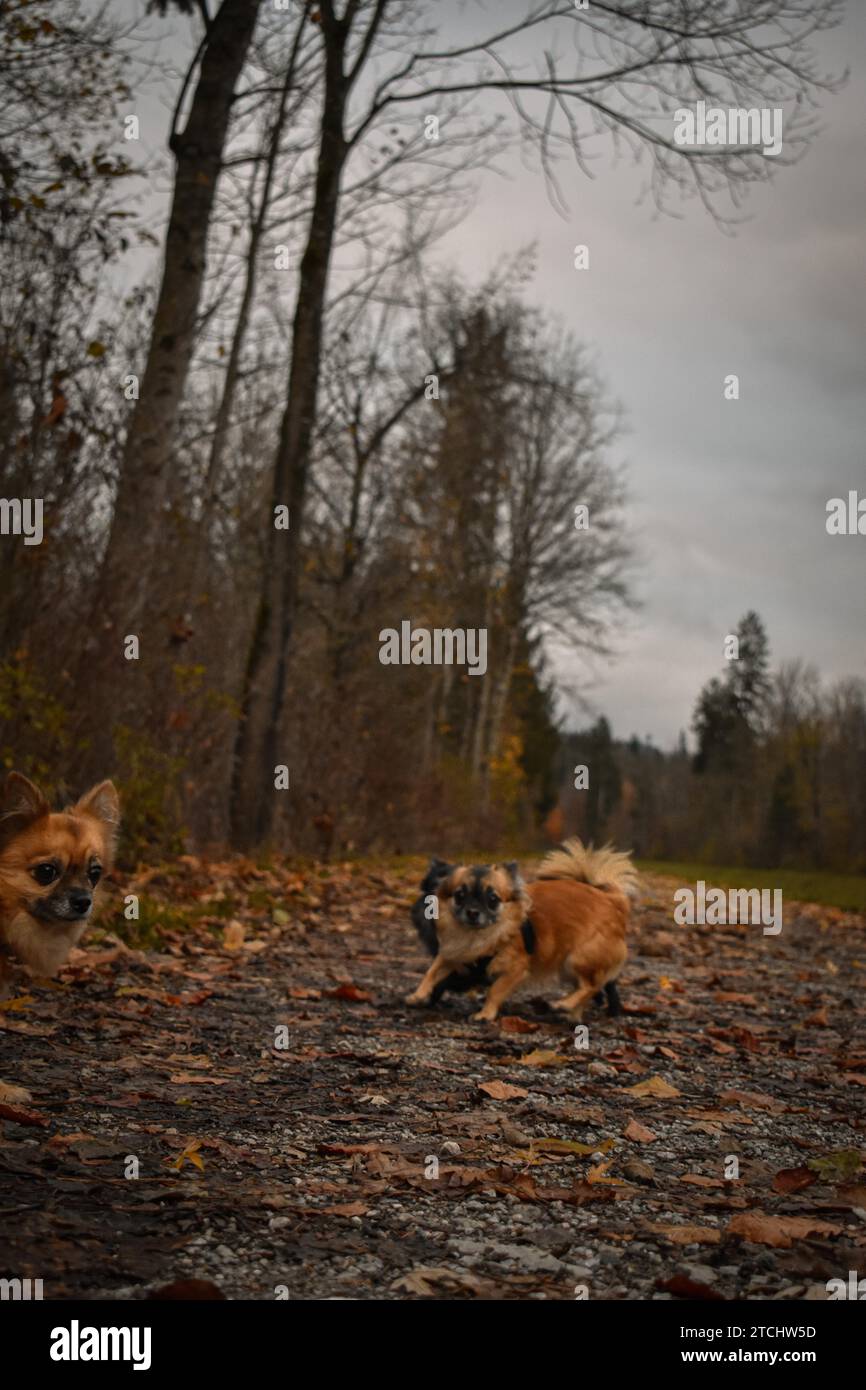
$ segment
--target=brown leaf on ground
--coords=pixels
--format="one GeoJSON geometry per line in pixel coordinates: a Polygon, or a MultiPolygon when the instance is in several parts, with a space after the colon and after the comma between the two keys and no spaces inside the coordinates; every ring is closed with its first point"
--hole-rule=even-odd
{"type": "Polygon", "coordinates": [[[660,1290],[671,1293],[675,1297],[700,1300],[711,1300],[724,1301],[724,1296],[705,1283],[690,1278],[683,1274],[677,1274],[668,1278],[657,1280],[657,1286],[660,1290]]]}
{"type": "Polygon", "coordinates": [[[539,1030],[540,1025],[524,1019],[516,1015],[508,1015],[500,1018],[499,1023],[500,1029],[504,1032],[525,1034],[535,1032],[539,1030]]]}
{"type": "Polygon", "coordinates": [[[350,982],[340,984],[336,989],[323,991],[324,997],[352,1002],[370,1002],[374,996],[369,992],[359,988],[350,982]]]}
{"type": "Polygon", "coordinates": [[[780,1248],[790,1248],[794,1240],[803,1239],[811,1235],[839,1235],[843,1228],[826,1221],[804,1216],[774,1216],[758,1210],[738,1214],[729,1220],[726,1235],[739,1237],[750,1242],[780,1248]]]}
{"type": "Polygon", "coordinates": [[[522,1055],[517,1061],[523,1065],[537,1067],[560,1067],[569,1065],[571,1059],[559,1053],[549,1049],[536,1049],[522,1055]]]}
{"type": "Polygon", "coordinates": [[[647,1144],[655,1141],[657,1137],[654,1133],[632,1117],[624,1131],[624,1136],[633,1141],[647,1144]]]}
{"type": "Polygon", "coordinates": [[[679,1097],[682,1093],[674,1086],[667,1082],[661,1076],[653,1076],[626,1089],[626,1093],[638,1097],[650,1097],[662,1099],[679,1097]]]}
{"type": "Polygon", "coordinates": [[[47,1117],[17,1105],[13,1105],[0,1102],[0,1119],[7,1119],[28,1127],[45,1127],[48,1123],[47,1117]]]}
{"type": "Polygon", "coordinates": [[[761,1109],[778,1113],[786,1108],[784,1104],[771,1096],[760,1093],[735,1090],[729,1090],[722,1093],[719,1097],[719,1104],[725,1106],[733,1106],[740,1105],[746,1108],[761,1109]]]}
{"type": "Polygon", "coordinates": [[[822,1007],[817,1010],[805,1018],[804,1022],[806,1025],[824,1028],[831,1026],[826,1007],[822,1007]]]}
{"type": "Polygon", "coordinates": [[[221,1086],[230,1084],[228,1079],[194,1072],[179,1072],[168,1077],[171,1085],[208,1085],[221,1086]]]}
{"type": "Polygon", "coordinates": [[[400,1276],[391,1286],[392,1290],[415,1294],[428,1297],[437,1295],[444,1289],[448,1291],[465,1291],[477,1294],[492,1288],[492,1283],[467,1271],[435,1266],[418,1266],[407,1274],[400,1276]]]}
{"type": "Polygon", "coordinates": [[[814,1184],[817,1180],[817,1174],[806,1167],[803,1166],[780,1170],[775,1176],[772,1185],[775,1192],[786,1193],[797,1192],[814,1184]]]}
{"type": "Polygon", "coordinates": [[[0,1103],[11,1105],[25,1105],[32,1100],[32,1096],[28,1089],[0,1081],[0,1103]]]}
{"type": "Polygon", "coordinates": [[[225,950],[234,952],[240,950],[244,944],[245,934],[245,926],[239,921],[233,920],[226,927],[223,936],[223,945],[225,950]]]}
{"type": "Polygon", "coordinates": [[[529,1094],[526,1089],[505,1082],[494,1080],[494,1081],[479,1083],[479,1089],[492,1098],[498,1100],[521,1099],[526,1098],[529,1094]]]}

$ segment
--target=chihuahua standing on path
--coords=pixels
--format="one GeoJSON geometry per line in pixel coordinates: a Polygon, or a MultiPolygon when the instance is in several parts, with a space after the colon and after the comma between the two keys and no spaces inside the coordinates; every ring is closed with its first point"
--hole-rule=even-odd
{"type": "Polygon", "coordinates": [[[452,972],[488,958],[487,973],[492,982],[483,1008],[473,1017],[492,1022],[506,999],[528,978],[559,978],[569,986],[568,992],[554,1005],[579,1018],[586,1003],[599,989],[612,987],[627,957],[626,928],[637,875],[629,855],[606,847],[597,851],[574,838],[544,858],[537,881],[525,886],[516,863],[488,866],[458,866],[438,883],[439,914],[435,924],[439,952],[418,987],[407,997],[410,1004],[426,1003],[452,972]],[[525,929],[529,922],[533,930],[530,939],[525,929]]]}
{"type": "Polygon", "coordinates": [[[55,814],[39,789],[20,773],[9,773],[0,796],[0,998],[4,989],[4,974],[8,976],[11,955],[37,975],[52,976],[58,972],[83,934],[92,912],[98,882],[112,865],[120,816],[118,794],[110,780],[97,784],[67,811],[55,814]]]}

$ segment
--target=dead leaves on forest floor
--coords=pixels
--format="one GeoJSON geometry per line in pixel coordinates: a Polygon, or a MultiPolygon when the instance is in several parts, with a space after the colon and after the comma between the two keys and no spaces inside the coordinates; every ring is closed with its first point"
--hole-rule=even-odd
{"type": "Polygon", "coordinates": [[[57,984],[35,984],[0,1008],[0,1166],[2,1178],[0,1273],[43,1278],[47,1297],[138,1296],[173,1280],[208,1279],[230,1297],[476,1298],[642,1297],[769,1298],[826,1297],[826,1281],[866,1267],[864,921],[836,910],[787,904],[783,934],[764,938],[757,928],[674,927],[672,881],[653,879],[635,920],[620,1019],[589,1011],[589,1048],[576,1051],[572,1030],[540,997],[518,998],[495,1027],[473,1023],[471,998],[447,998],[436,1010],[412,1011],[401,1002],[425,965],[407,914],[419,873],[345,865],[304,869],[239,860],[208,863],[188,857],[119,885],[141,897],[142,915],[126,942],[109,914],[57,984]]]}

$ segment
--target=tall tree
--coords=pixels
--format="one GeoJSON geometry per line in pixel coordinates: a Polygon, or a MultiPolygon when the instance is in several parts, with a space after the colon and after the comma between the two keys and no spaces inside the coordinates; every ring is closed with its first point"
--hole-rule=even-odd
{"type": "Polygon", "coordinates": [[[762,718],[771,686],[768,672],[769,646],[765,628],[758,614],[751,610],[740,621],[736,629],[737,655],[730,659],[723,681],[715,677],[705,686],[698,699],[692,725],[699,741],[693,766],[697,772],[714,771],[735,772],[760,732],[762,718]]]}
{"type": "MultiPolygon", "coordinates": [[[[649,88],[661,106],[681,107],[698,99],[738,105],[758,87],[764,103],[776,104],[820,87],[809,40],[839,15],[837,0],[761,0],[748,8],[731,0],[644,0],[639,4],[576,9],[557,0],[532,0],[523,15],[456,46],[439,47],[429,25],[434,7],[397,0],[346,0],[341,13],[334,0],[322,0],[315,14],[321,32],[322,100],[315,198],[298,282],[286,403],[273,472],[272,510],[267,522],[265,578],[250,643],[232,783],[232,827],[239,842],[249,844],[268,836],[275,811],[274,777],[284,715],[287,672],[296,617],[302,554],[301,537],[317,408],[325,303],[345,170],[351,156],[387,119],[463,102],[482,93],[498,93],[509,101],[524,139],[535,148],[553,198],[561,200],[555,167],[557,153],[569,147],[581,161],[590,129],[604,129],[651,156],[653,189],[660,198],[668,184],[691,185],[708,205],[723,188],[736,196],[746,183],[769,176],[773,164],[756,151],[684,145],[663,133],[644,99],[649,88]],[[554,44],[565,37],[580,56],[565,68],[554,44]],[[288,532],[274,528],[274,510],[289,505],[291,522],[288,532]],[[536,72],[526,73],[526,42],[538,38],[536,72]],[[363,75],[366,89],[360,113],[350,101],[363,75]]],[[[809,132],[795,115],[786,133],[786,159],[796,156],[809,132]]]]}
{"type": "MultiPolygon", "coordinates": [[[[117,638],[117,625],[122,623],[124,632],[138,631],[148,600],[153,569],[161,538],[160,518],[166,498],[171,466],[174,431],[193,354],[196,324],[206,269],[206,246],[236,89],[253,35],[261,0],[222,0],[212,18],[202,3],[205,31],[177,103],[168,144],[176,161],[172,201],[164,248],[162,275],[153,319],[148,352],[138,398],[130,418],[119,474],[112,524],[104,557],[99,599],[101,624],[117,638]],[[185,94],[198,70],[186,121],[181,124],[185,94]]],[[[186,0],[179,7],[191,9],[186,0]]]]}

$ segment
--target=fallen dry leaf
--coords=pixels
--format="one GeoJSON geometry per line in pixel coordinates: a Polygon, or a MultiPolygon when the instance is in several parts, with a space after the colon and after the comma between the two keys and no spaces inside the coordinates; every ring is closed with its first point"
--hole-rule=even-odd
{"type": "Polygon", "coordinates": [[[708,1285],[690,1278],[683,1274],[677,1274],[668,1278],[657,1280],[657,1286],[660,1290],[671,1293],[674,1297],[702,1300],[713,1300],[724,1301],[724,1296],[708,1285]]]}
{"type": "Polygon", "coordinates": [[[32,1100],[32,1094],[25,1088],[13,1085],[8,1083],[0,1082],[0,1102],[11,1105],[25,1105],[32,1100]]]}
{"type": "Polygon", "coordinates": [[[773,1097],[762,1093],[733,1090],[729,1090],[722,1093],[719,1098],[719,1104],[725,1106],[741,1105],[747,1108],[762,1109],[779,1113],[785,1109],[785,1105],[773,1097]]]}
{"type": "Polygon", "coordinates": [[[245,930],[244,926],[240,921],[232,920],[225,928],[223,936],[223,945],[225,950],[230,951],[239,951],[243,946],[245,935],[245,930]]]}
{"type": "Polygon", "coordinates": [[[643,1143],[651,1143],[655,1141],[657,1137],[653,1132],[632,1117],[624,1132],[624,1137],[633,1141],[643,1143]]]}
{"type": "Polygon", "coordinates": [[[0,1002],[0,1012],[9,1013],[19,1012],[33,1005],[34,1001],[34,997],[29,995],[24,995],[0,1002]]]}
{"type": "Polygon", "coordinates": [[[538,1031],[540,1025],[515,1015],[508,1015],[500,1018],[499,1023],[501,1031],[515,1033],[530,1033],[538,1031]]]}
{"type": "Polygon", "coordinates": [[[188,1072],[181,1072],[169,1076],[170,1084],[181,1085],[213,1085],[220,1086],[229,1084],[228,1079],[188,1072]]]}
{"type": "Polygon", "coordinates": [[[502,1100],[526,1098],[529,1094],[526,1089],[503,1082],[495,1080],[489,1082],[479,1083],[479,1089],[494,1099],[502,1100]]]}
{"type": "Polygon", "coordinates": [[[373,996],[370,992],[361,989],[351,983],[343,983],[333,990],[323,991],[324,997],[355,1002],[367,1002],[372,1000],[373,996]]]}
{"type": "Polygon", "coordinates": [[[522,1055],[518,1060],[519,1064],[540,1067],[554,1066],[558,1067],[569,1065],[570,1058],[549,1049],[536,1049],[522,1055]]]}
{"type": "Polygon", "coordinates": [[[470,1291],[479,1293],[492,1286],[492,1281],[483,1279],[464,1270],[453,1270],[445,1267],[419,1266],[407,1274],[401,1276],[391,1285],[392,1289],[424,1296],[432,1296],[439,1292],[443,1286],[449,1289],[470,1291]]]}
{"type": "Polygon", "coordinates": [[[178,1171],[182,1169],[184,1162],[189,1162],[199,1170],[204,1172],[204,1163],[199,1152],[202,1143],[196,1139],[187,1144],[176,1158],[170,1162],[170,1166],[178,1171]]]}
{"type": "Polygon", "coordinates": [[[806,1167],[801,1166],[782,1170],[776,1173],[772,1185],[775,1192],[786,1193],[799,1191],[812,1185],[817,1181],[817,1174],[806,1167]]]}
{"type": "Polygon", "coordinates": [[[840,1234],[843,1228],[826,1221],[804,1216],[775,1216],[759,1211],[739,1213],[730,1219],[726,1234],[739,1237],[750,1242],[780,1248],[790,1248],[795,1239],[802,1239],[814,1234],[827,1235],[840,1234]]]}
{"type": "Polygon", "coordinates": [[[678,1097],[682,1094],[677,1088],[658,1076],[654,1076],[631,1087],[626,1088],[626,1093],[639,1097],[673,1098],[678,1097]]]}
{"type": "Polygon", "coordinates": [[[43,1116],[31,1110],[15,1105],[0,1102],[0,1119],[7,1119],[27,1127],[46,1127],[49,1121],[43,1116]]]}

